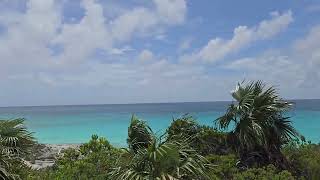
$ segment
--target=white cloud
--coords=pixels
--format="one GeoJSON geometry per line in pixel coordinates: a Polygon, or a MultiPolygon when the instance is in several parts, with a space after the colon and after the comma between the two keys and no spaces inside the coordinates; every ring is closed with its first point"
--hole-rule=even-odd
{"type": "MultiPolygon", "coordinates": [[[[118,65],[110,64],[111,61],[116,60],[114,55],[120,55],[124,58],[130,59],[130,57],[125,57],[126,52],[134,50],[128,45],[132,38],[144,38],[153,34],[165,33],[167,28],[171,26],[183,23],[186,13],[186,6],[184,0],[160,2],[152,2],[152,6],[145,6],[141,3],[132,9],[120,8],[110,14],[104,12],[104,3],[93,0],[83,0],[79,2],[84,11],[84,15],[76,18],[79,18],[71,23],[63,21],[65,14],[63,14],[64,1],[44,0],[27,0],[25,10],[5,11],[0,11],[0,28],[5,30],[0,33],[0,83],[4,87],[2,93],[6,95],[3,100],[3,105],[8,105],[9,100],[16,99],[13,103],[18,103],[21,101],[14,97],[32,97],[36,99],[31,91],[22,91],[13,92],[12,89],[17,89],[21,86],[26,85],[43,92],[38,92],[39,96],[49,94],[54,91],[59,91],[66,87],[78,87],[87,88],[94,85],[116,86],[116,84],[126,84],[128,79],[137,84],[137,79],[140,81],[143,79],[133,74],[139,72],[131,70],[133,65],[118,65]],[[163,11],[166,6],[170,7],[168,11],[163,11]],[[108,72],[111,76],[107,76],[108,72]],[[136,78],[132,80],[130,77],[136,78]]],[[[31,102],[26,100],[25,103],[31,102]]],[[[142,84],[146,84],[147,80],[142,84]]]]}
{"type": "MultiPolygon", "coordinates": [[[[0,24],[7,29],[7,33],[1,34],[0,41],[0,58],[3,63],[1,68],[5,69],[8,73],[13,71],[7,67],[11,64],[18,71],[22,68],[17,68],[16,63],[26,63],[23,71],[27,71],[28,67],[41,70],[42,66],[49,68],[65,68],[64,65],[78,65],[82,63],[87,63],[96,50],[104,50],[108,53],[118,55],[131,50],[126,48],[115,48],[122,46],[122,42],[128,41],[133,37],[138,37],[142,34],[146,34],[150,33],[152,29],[157,28],[162,29],[177,22],[177,19],[173,18],[171,23],[163,21],[161,16],[166,16],[166,20],[168,15],[158,12],[158,7],[163,5],[158,2],[154,2],[155,7],[151,8],[143,7],[136,7],[131,10],[122,10],[120,15],[107,19],[103,13],[103,5],[94,0],[83,0],[80,5],[84,8],[85,15],[78,21],[70,24],[62,22],[62,4],[58,1],[50,0],[46,1],[38,0],[27,0],[26,12],[0,12],[0,24]]],[[[172,7],[180,9],[178,6],[183,6],[184,1],[179,1],[179,4],[174,1],[165,3],[172,3],[172,7]]],[[[179,17],[184,17],[186,12],[177,11],[174,13],[184,13],[176,16],[179,17]]]]}
{"type": "Polygon", "coordinates": [[[145,8],[136,8],[122,15],[116,19],[111,23],[112,29],[112,35],[116,40],[121,41],[125,41],[130,40],[133,35],[134,32],[140,33],[144,33],[148,30],[158,24],[156,17],[152,12],[145,8]]]}
{"type": "Polygon", "coordinates": [[[271,14],[272,18],[270,20],[266,20],[262,21],[254,32],[254,33],[256,37],[252,38],[255,40],[261,40],[271,38],[287,29],[289,25],[289,24],[293,22],[292,12],[290,11],[284,12],[286,13],[281,14],[278,12],[272,12],[271,14]]]}
{"type": "Polygon", "coordinates": [[[304,98],[312,98],[319,97],[315,92],[320,89],[320,71],[319,73],[320,65],[320,26],[314,26],[306,36],[295,41],[292,46],[277,52],[274,51],[266,52],[255,57],[249,57],[236,60],[226,65],[225,68],[233,70],[237,72],[245,72],[248,79],[262,79],[276,85],[281,85],[281,90],[288,97],[295,98],[300,95],[304,98]]]}
{"type": "Polygon", "coordinates": [[[249,76],[250,75],[254,74],[255,78],[262,79],[267,81],[276,80],[282,80],[286,78],[293,80],[292,76],[293,77],[299,74],[301,75],[303,72],[298,64],[292,61],[291,57],[280,54],[274,52],[265,53],[260,55],[256,57],[251,57],[239,59],[229,63],[226,67],[230,69],[239,70],[243,72],[247,72],[249,76]],[[268,76],[265,75],[268,74],[268,76]]]}
{"type": "Polygon", "coordinates": [[[93,0],[83,1],[81,4],[85,10],[85,15],[78,24],[63,24],[61,31],[55,38],[53,42],[62,45],[64,50],[62,54],[58,57],[61,62],[77,62],[86,61],[93,51],[98,48],[105,49],[111,48],[112,44],[112,37],[110,37],[109,31],[105,25],[106,20],[103,15],[103,11],[102,6],[96,3],[93,0]]]}
{"type": "Polygon", "coordinates": [[[154,60],[154,58],[155,58],[153,53],[149,50],[146,49],[144,50],[140,53],[138,58],[140,62],[146,62],[154,60]]]}
{"type": "Polygon", "coordinates": [[[155,0],[154,2],[157,10],[142,7],[138,7],[121,15],[115,19],[111,22],[112,30],[112,35],[116,40],[121,41],[126,41],[131,39],[134,34],[145,35],[148,31],[153,30],[160,25],[171,25],[180,24],[184,22],[187,10],[186,8],[186,4],[185,0],[155,0]]]}
{"type": "MultiPolygon", "coordinates": [[[[22,15],[19,13],[13,16],[14,20],[5,22],[7,30],[0,39],[0,54],[1,68],[5,69],[8,73],[13,73],[29,69],[34,68],[34,65],[42,67],[50,64],[51,63],[45,60],[49,60],[51,52],[47,45],[55,36],[55,34],[61,22],[60,21],[61,17],[58,11],[58,7],[53,0],[49,0],[44,3],[42,0],[30,0],[27,4],[27,8],[26,13],[22,15]],[[19,16],[19,19],[14,17],[19,16]]],[[[12,16],[7,16],[9,20],[12,16]]]]}
{"type": "Polygon", "coordinates": [[[187,11],[187,6],[185,0],[154,0],[155,3],[157,8],[157,12],[159,16],[162,21],[168,24],[179,24],[184,22],[186,13],[187,11]]]}
{"type": "Polygon", "coordinates": [[[209,41],[207,45],[202,48],[199,52],[196,52],[191,55],[185,55],[184,58],[185,61],[189,61],[202,60],[206,62],[214,62],[222,59],[230,54],[235,53],[244,48],[248,46],[252,43],[256,41],[263,40],[271,38],[281,32],[284,31],[293,20],[291,10],[282,14],[275,12],[271,13],[272,19],[261,21],[258,26],[252,27],[250,28],[246,26],[239,26],[234,29],[233,36],[231,39],[227,40],[220,38],[215,38],[209,41]]]}
{"type": "MultiPolygon", "coordinates": [[[[187,12],[187,5],[185,0],[155,0],[146,6],[140,5],[131,9],[121,8],[107,15],[103,12],[105,7],[100,1],[88,0],[80,1],[85,12],[84,16],[69,24],[63,21],[60,1],[28,0],[26,12],[0,12],[0,24],[8,31],[0,34],[0,61],[1,105],[60,104],[151,102],[175,101],[224,100],[228,98],[228,92],[238,80],[243,77],[264,79],[269,82],[281,85],[287,95],[297,94],[308,78],[310,90],[306,91],[311,96],[317,94],[310,89],[320,90],[316,82],[320,80],[319,70],[320,44],[320,30],[317,26],[305,37],[296,42],[293,47],[279,52],[272,52],[237,60],[227,65],[223,64],[215,69],[210,66],[202,64],[188,64],[176,62],[173,55],[158,57],[159,52],[149,50],[155,47],[144,49],[140,53],[132,52],[131,42],[137,38],[144,38],[152,36],[150,40],[158,37],[162,39],[164,35],[171,36],[166,30],[171,26],[186,22],[187,12]],[[234,73],[220,73],[222,68],[234,73]],[[295,83],[294,89],[290,91],[291,83],[295,83]],[[101,53],[96,58],[94,53],[101,53]],[[220,89],[213,93],[212,89],[220,89]],[[139,61],[132,61],[133,57],[139,61]],[[148,62],[142,64],[138,62],[148,62]]],[[[209,41],[207,45],[194,53],[182,55],[181,59],[193,62],[199,60],[210,62],[215,62],[250,45],[254,42],[271,38],[286,29],[293,19],[290,11],[281,14],[273,12],[271,19],[262,21],[254,27],[240,26],[235,28],[232,38],[228,39],[220,38],[215,38],[209,41]]],[[[180,52],[191,50],[191,40],[186,40],[180,43],[180,52]]]]}
{"type": "Polygon", "coordinates": [[[125,54],[125,53],[130,51],[134,51],[135,50],[131,47],[127,45],[127,46],[122,47],[124,48],[113,48],[107,51],[112,55],[121,55],[125,54]]]}
{"type": "Polygon", "coordinates": [[[294,50],[299,52],[300,53],[307,52],[305,53],[310,55],[310,51],[314,51],[316,49],[320,48],[320,41],[319,43],[320,35],[320,25],[318,26],[316,26],[311,29],[307,36],[295,42],[294,46],[294,50]]]}
{"type": "Polygon", "coordinates": [[[295,53],[296,61],[300,63],[301,64],[301,68],[304,72],[304,79],[302,83],[301,81],[301,85],[306,85],[313,88],[320,87],[319,80],[320,82],[320,70],[319,72],[320,66],[320,27],[319,25],[312,28],[306,37],[300,39],[300,40],[296,41],[293,47],[293,53],[295,53]]]}

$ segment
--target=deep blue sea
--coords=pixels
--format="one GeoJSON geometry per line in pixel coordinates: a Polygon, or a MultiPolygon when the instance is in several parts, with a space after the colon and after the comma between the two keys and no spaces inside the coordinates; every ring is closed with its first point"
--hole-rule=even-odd
{"type": "MultiPolygon", "coordinates": [[[[18,107],[6,107],[0,108],[0,119],[15,118],[26,118],[26,125],[34,134],[37,139],[40,143],[82,143],[88,141],[93,133],[106,137],[110,142],[116,146],[126,146],[127,130],[131,116],[134,113],[140,118],[146,121],[156,133],[161,134],[166,129],[173,119],[187,113],[196,117],[199,123],[212,126],[214,125],[213,121],[218,117],[224,114],[227,106],[230,102],[193,102],[191,103],[165,103],[143,104],[95,105],[54,106],[18,107]]],[[[295,106],[289,114],[292,118],[293,124],[306,138],[306,139],[316,143],[320,142],[320,100],[295,100],[295,106]]]]}

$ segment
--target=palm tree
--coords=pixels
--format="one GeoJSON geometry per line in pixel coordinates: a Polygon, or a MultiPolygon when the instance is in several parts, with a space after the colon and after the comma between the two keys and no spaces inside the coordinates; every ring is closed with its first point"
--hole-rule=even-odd
{"type": "MultiPolygon", "coordinates": [[[[133,151],[131,146],[127,149],[123,150],[122,156],[119,161],[116,168],[110,173],[111,179],[120,179],[151,180],[162,179],[160,180],[175,179],[185,179],[188,177],[193,177],[197,179],[204,179],[209,178],[206,173],[206,171],[209,167],[209,162],[189,146],[189,141],[181,137],[179,141],[175,140],[162,140],[162,136],[157,138],[151,130],[145,123],[142,124],[146,127],[139,126],[140,129],[150,129],[143,137],[149,137],[146,142],[141,142],[139,143],[148,146],[141,146],[133,151]]],[[[138,122],[141,126],[141,121],[135,118],[135,124],[138,122]]],[[[130,128],[135,127],[130,125],[129,131],[135,131],[130,128]]]]}
{"type": "Polygon", "coordinates": [[[152,131],[150,127],[146,124],[146,122],[140,120],[134,115],[132,115],[130,125],[128,129],[128,137],[127,142],[129,146],[129,150],[130,149],[135,152],[137,152],[137,150],[144,147],[144,148],[148,147],[152,139],[152,131]]]}
{"type": "MultiPolygon", "coordinates": [[[[231,104],[224,115],[216,120],[217,125],[222,129],[232,128],[230,134],[233,140],[233,143],[238,151],[243,161],[247,161],[254,156],[262,158],[267,163],[278,161],[282,157],[280,149],[282,145],[294,138],[303,138],[294,128],[291,124],[290,118],[285,116],[285,114],[291,108],[292,104],[280,98],[274,87],[267,87],[260,81],[245,84],[243,83],[238,83],[236,89],[231,93],[236,102],[231,104]]],[[[275,164],[283,163],[283,157],[281,161],[275,164]]]]}
{"type": "Polygon", "coordinates": [[[13,160],[18,161],[16,160],[20,161],[22,156],[29,152],[31,148],[35,143],[32,133],[28,132],[25,126],[23,126],[24,120],[25,119],[15,119],[11,120],[0,120],[0,178],[5,179],[11,179],[15,177],[14,175],[8,172],[8,168],[10,167],[13,160]]]}

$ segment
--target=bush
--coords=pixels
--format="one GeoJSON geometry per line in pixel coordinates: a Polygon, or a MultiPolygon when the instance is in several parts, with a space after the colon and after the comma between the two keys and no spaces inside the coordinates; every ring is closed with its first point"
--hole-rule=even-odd
{"type": "Polygon", "coordinates": [[[295,178],[294,177],[290,172],[286,170],[282,171],[278,170],[277,169],[274,165],[270,165],[260,168],[251,168],[243,171],[238,168],[237,167],[237,163],[239,162],[239,158],[235,155],[231,154],[227,155],[210,155],[205,157],[213,164],[214,168],[211,169],[210,173],[210,177],[213,179],[225,179],[248,180],[257,180],[255,179],[264,180],[292,180],[295,178]]]}
{"type": "Polygon", "coordinates": [[[306,178],[307,179],[318,180],[320,177],[320,144],[314,144],[301,142],[297,141],[298,142],[293,142],[284,147],[283,150],[284,153],[291,165],[291,169],[297,176],[301,176],[306,178]]]}
{"type": "Polygon", "coordinates": [[[216,155],[213,154],[206,156],[207,160],[213,165],[213,167],[210,171],[210,175],[212,178],[213,179],[232,179],[233,175],[238,172],[238,170],[236,166],[238,159],[235,154],[223,155],[216,155]]]}
{"type": "Polygon", "coordinates": [[[87,143],[80,146],[80,150],[74,149],[68,149],[64,151],[62,157],[58,159],[55,166],[53,175],[55,179],[107,179],[108,173],[114,166],[116,162],[120,155],[120,150],[117,149],[111,146],[109,142],[104,138],[100,138],[96,135],[93,135],[91,140],[87,143]]]}
{"type": "Polygon", "coordinates": [[[167,130],[168,135],[168,139],[176,138],[177,136],[192,137],[196,135],[200,132],[200,130],[199,126],[196,121],[192,116],[185,115],[180,118],[176,119],[175,118],[167,130]]]}
{"type": "MultiPolygon", "coordinates": [[[[318,145],[309,143],[293,142],[284,146],[281,151],[285,156],[286,163],[290,164],[290,169],[284,170],[277,168],[273,165],[242,166],[239,155],[231,150],[231,144],[226,133],[218,131],[211,127],[198,125],[196,121],[190,116],[184,116],[173,121],[167,130],[166,138],[155,136],[150,128],[145,122],[140,120],[133,116],[131,123],[128,129],[128,143],[129,147],[126,149],[119,149],[114,147],[104,138],[93,135],[88,143],[81,145],[79,149],[68,149],[62,152],[62,156],[57,159],[56,164],[52,167],[40,170],[32,170],[24,164],[18,159],[10,159],[11,166],[6,170],[11,173],[17,175],[22,179],[42,180],[61,179],[71,180],[74,179],[128,179],[128,177],[145,178],[145,179],[165,177],[169,178],[188,179],[246,179],[279,180],[286,179],[290,180],[294,178],[316,180],[320,178],[320,144],[318,145]]],[[[262,159],[268,157],[267,151],[265,154],[260,153],[262,159]]]]}
{"type": "Polygon", "coordinates": [[[234,175],[233,179],[242,180],[258,180],[256,179],[263,180],[293,180],[295,179],[293,175],[288,171],[287,170],[281,171],[277,171],[276,167],[272,165],[268,165],[268,166],[261,168],[251,168],[245,171],[241,172],[238,173],[234,175]]]}
{"type": "Polygon", "coordinates": [[[207,126],[200,126],[192,116],[185,115],[180,118],[174,120],[171,124],[167,130],[168,139],[191,138],[191,144],[190,142],[191,147],[198,151],[201,155],[216,154],[228,154],[231,150],[227,143],[227,133],[217,131],[217,130],[207,126]]]}
{"type": "Polygon", "coordinates": [[[195,147],[200,153],[204,155],[213,154],[225,155],[231,153],[232,153],[232,149],[228,144],[227,139],[227,135],[226,133],[217,131],[217,130],[207,126],[200,126],[200,131],[197,136],[196,147],[195,147]]]}

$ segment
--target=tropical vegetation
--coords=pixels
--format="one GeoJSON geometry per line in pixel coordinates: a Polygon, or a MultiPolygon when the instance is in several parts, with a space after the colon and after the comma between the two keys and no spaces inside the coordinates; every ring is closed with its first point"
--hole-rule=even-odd
{"type": "Polygon", "coordinates": [[[256,82],[240,83],[232,93],[234,100],[227,109],[225,114],[214,121],[211,126],[205,126],[198,124],[195,118],[187,114],[181,117],[174,119],[164,133],[159,135],[153,132],[146,122],[133,115],[128,130],[127,147],[120,148],[112,146],[107,139],[93,135],[90,141],[83,144],[78,148],[71,148],[64,151],[62,156],[58,156],[54,166],[39,170],[31,169],[25,162],[30,152],[35,149],[36,144],[32,135],[23,125],[24,119],[0,120],[0,179],[36,179],[40,180],[61,179],[71,180],[76,179],[104,179],[121,180],[125,179],[140,180],[188,180],[197,179],[201,180],[238,179],[248,180],[259,179],[273,180],[292,179],[306,179],[315,180],[320,179],[320,144],[314,144],[307,142],[291,124],[290,117],[286,116],[293,104],[280,98],[275,88],[264,85],[260,80],[256,82]]]}
{"type": "Polygon", "coordinates": [[[18,175],[11,171],[12,166],[23,163],[23,158],[22,158],[25,154],[29,153],[32,147],[35,143],[34,139],[30,132],[28,132],[25,126],[23,126],[24,119],[15,119],[11,120],[0,120],[0,179],[15,179],[18,175]]]}
{"type": "Polygon", "coordinates": [[[295,139],[299,139],[303,140],[303,138],[295,129],[291,124],[289,117],[285,116],[285,113],[290,110],[292,103],[286,101],[280,98],[274,87],[266,87],[261,81],[257,81],[245,85],[241,84],[237,85],[236,89],[231,93],[236,102],[231,104],[228,108],[226,114],[216,120],[216,122],[220,128],[224,129],[228,128],[232,124],[233,128],[229,134],[232,144],[239,155],[242,166],[251,166],[257,163],[260,165],[266,165],[271,163],[283,169],[289,166],[281,151],[282,146],[295,139]]]}

